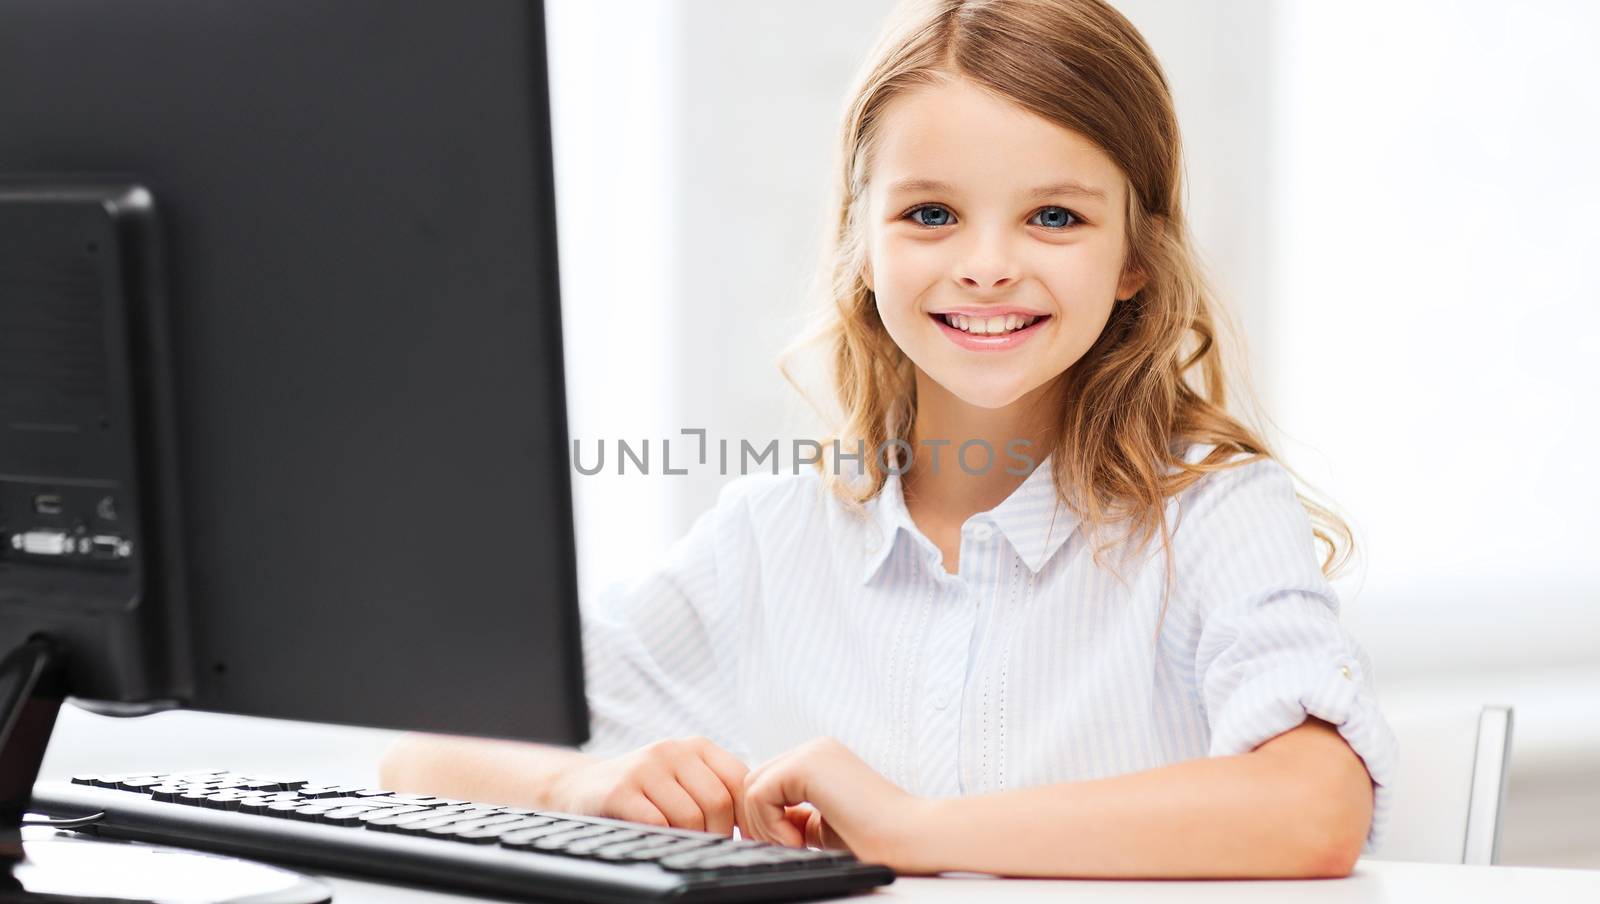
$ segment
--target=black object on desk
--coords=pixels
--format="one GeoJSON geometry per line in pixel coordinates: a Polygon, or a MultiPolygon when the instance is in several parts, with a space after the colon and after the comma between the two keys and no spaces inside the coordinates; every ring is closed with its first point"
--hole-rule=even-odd
{"type": "Polygon", "coordinates": [[[72,783],[42,783],[34,799],[37,809],[64,815],[103,812],[105,818],[85,828],[104,836],[184,845],[382,878],[403,879],[486,893],[605,904],[638,901],[777,901],[836,896],[891,883],[896,876],[886,867],[862,863],[847,852],[793,848],[693,831],[640,825],[619,820],[532,810],[351,787],[314,785],[302,779],[207,771],[175,774],[75,776],[72,783]]]}

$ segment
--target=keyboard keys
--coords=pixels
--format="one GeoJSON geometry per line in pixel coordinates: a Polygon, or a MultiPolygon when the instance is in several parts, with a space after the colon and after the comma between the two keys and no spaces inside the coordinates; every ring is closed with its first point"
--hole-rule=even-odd
{"type": "Polygon", "coordinates": [[[404,794],[399,794],[383,791],[374,792],[373,796],[380,796],[387,800],[395,801],[404,804],[412,804],[434,806],[463,805],[469,802],[424,795],[404,794]]]}
{"type": "Polygon", "coordinates": [[[460,828],[452,835],[459,840],[493,842],[505,834],[550,823],[554,819],[547,817],[518,817],[512,814],[510,822],[499,822],[474,828],[460,828]]]}
{"type": "Polygon", "coordinates": [[[148,787],[161,784],[163,780],[153,776],[138,776],[121,780],[116,784],[119,790],[142,792],[148,787]]]}
{"type": "Polygon", "coordinates": [[[421,808],[415,812],[384,815],[380,813],[366,814],[363,820],[368,828],[379,831],[400,831],[407,825],[421,821],[434,819],[441,815],[450,814],[440,814],[428,808],[421,808]]]}
{"type": "Polygon", "coordinates": [[[665,869],[676,871],[700,869],[703,862],[715,858],[726,856],[721,852],[710,848],[706,849],[689,850],[668,855],[655,860],[655,863],[665,869]]]}
{"type": "MultiPolygon", "coordinates": [[[[262,818],[279,818],[359,831],[389,832],[468,845],[497,845],[509,851],[587,859],[604,872],[603,864],[616,864],[619,878],[648,862],[683,877],[690,885],[723,877],[752,884],[770,882],[776,892],[788,876],[848,877],[861,867],[848,851],[814,851],[727,837],[538,812],[532,809],[392,792],[364,786],[316,783],[248,772],[199,770],[177,773],[82,774],[72,780],[92,796],[110,797],[137,794],[136,800],[201,807],[220,813],[236,812],[245,824],[262,818]]],[[[284,827],[289,836],[304,830],[306,843],[337,845],[338,832],[284,827]]],[[[220,836],[233,816],[211,820],[220,836]]],[[[352,851],[365,847],[359,836],[350,836],[352,851]]],[[[537,872],[539,858],[532,857],[528,864],[537,872]]],[[[371,868],[381,870],[384,864],[375,859],[371,868]]]]}
{"type": "Polygon", "coordinates": [[[369,790],[362,786],[352,785],[342,785],[338,786],[333,786],[331,790],[338,791],[340,796],[355,796],[359,791],[369,790]]]}
{"type": "Polygon", "coordinates": [[[620,862],[634,859],[632,855],[637,852],[645,852],[652,849],[660,848],[683,839],[665,837],[649,833],[641,833],[642,837],[622,841],[621,836],[598,839],[601,843],[593,851],[591,855],[594,859],[615,862],[620,862]]]}
{"type": "Polygon", "coordinates": [[[493,840],[493,836],[467,836],[463,835],[477,829],[519,821],[525,818],[509,814],[494,814],[489,816],[473,816],[465,819],[452,821],[447,824],[433,827],[425,830],[428,834],[439,837],[453,837],[459,840],[493,840]]]}
{"type": "Polygon", "coordinates": [[[217,770],[193,770],[175,773],[82,774],[71,778],[75,784],[146,794],[154,801],[348,827],[360,827],[480,844],[497,843],[507,847],[620,863],[653,861],[677,871],[702,870],[737,873],[782,868],[788,863],[854,859],[846,852],[818,851],[723,838],[697,838],[540,815],[534,809],[475,803],[425,795],[401,794],[363,786],[316,784],[304,780],[217,770]]]}
{"type": "Polygon", "coordinates": [[[566,832],[558,833],[541,837],[533,841],[531,847],[536,850],[553,852],[562,850],[569,844],[578,840],[591,837],[609,834],[619,830],[612,826],[601,826],[589,825],[566,832]]]}
{"type": "Polygon", "coordinates": [[[770,848],[728,851],[704,858],[693,864],[691,868],[721,872],[745,873],[774,871],[801,859],[812,859],[801,856],[806,850],[780,847],[770,848]]]}
{"type": "Polygon", "coordinates": [[[277,777],[273,780],[281,786],[282,790],[289,791],[296,791],[308,784],[305,780],[299,779],[286,779],[281,777],[277,777]]]}
{"type": "Polygon", "coordinates": [[[263,797],[247,797],[240,800],[238,810],[239,812],[257,815],[261,815],[264,809],[268,804],[273,802],[269,798],[263,797]]]}
{"type": "Polygon", "coordinates": [[[589,856],[600,849],[615,846],[629,840],[638,841],[647,838],[646,833],[642,831],[620,829],[603,836],[595,836],[574,841],[566,846],[563,852],[570,856],[589,856]]]}
{"type": "Polygon", "coordinates": [[[433,802],[438,799],[432,799],[420,801],[412,797],[397,795],[369,796],[354,795],[337,799],[358,802],[363,805],[386,808],[397,807],[425,807],[430,808],[443,805],[433,802]]]}
{"type": "Polygon", "coordinates": [[[321,815],[316,821],[326,824],[342,826],[356,826],[361,824],[359,817],[363,814],[371,812],[373,808],[358,806],[351,806],[334,809],[321,815]]]}
{"type": "Polygon", "coordinates": [[[477,845],[490,845],[501,840],[502,835],[522,829],[531,829],[525,816],[512,816],[511,822],[499,822],[490,826],[481,826],[476,829],[464,829],[456,827],[446,834],[437,837],[450,838],[456,842],[468,842],[477,845]]]}
{"type": "Polygon", "coordinates": [[[430,808],[416,805],[408,806],[381,806],[362,815],[361,821],[369,824],[375,820],[417,813],[430,813],[435,812],[430,808]]]}
{"type": "Polygon", "coordinates": [[[534,842],[547,835],[561,833],[585,826],[590,824],[575,821],[558,819],[546,825],[508,832],[499,839],[501,846],[516,848],[531,848],[534,842]]]}
{"type": "Polygon", "coordinates": [[[182,772],[165,774],[165,778],[173,782],[195,781],[226,774],[225,770],[212,770],[201,769],[197,770],[187,770],[182,772]]]}
{"type": "Polygon", "coordinates": [[[145,790],[155,800],[161,802],[174,802],[177,795],[184,790],[182,786],[174,784],[158,784],[145,790]]]}
{"type": "Polygon", "coordinates": [[[206,796],[200,800],[201,806],[206,809],[235,810],[239,809],[242,795],[228,792],[218,792],[206,796]]]}
{"type": "Polygon", "coordinates": [[[660,857],[702,848],[714,843],[716,839],[675,838],[662,844],[637,849],[624,856],[625,861],[644,861],[655,860],[660,857]]]}
{"type": "Polygon", "coordinates": [[[481,818],[481,814],[464,811],[437,815],[431,815],[428,819],[396,825],[395,829],[404,833],[426,834],[430,830],[459,822],[481,818]]]}

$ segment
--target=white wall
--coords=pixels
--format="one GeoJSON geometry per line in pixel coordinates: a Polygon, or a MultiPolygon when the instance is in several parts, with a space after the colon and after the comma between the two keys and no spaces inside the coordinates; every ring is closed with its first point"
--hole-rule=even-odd
{"type": "Polygon", "coordinates": [[[1341,585],[1346,619],[1374,655],[1392,711],[1423,709],[1449,698],[1514,704],[1517,712],[1503,842],[1507,862],[1600,867],[1600,629],[1600,591],[1591,513],[1600,499],[1586,454],[1600,436],[1591,413],[1600,382],[1591,364],[1600,348],[1600,275],[1592,250],[1600,236],[1593,214],[1600,197],[1593,150],[1600,135],[1600,66],[1591,50],[1600,39],[1600,9],[1584,2],[1466,3],[1360,0],[1332,5],[1302,0],[1280,7],[1275,38],[1278,250],[1268,341],[1270,388],[1280,422],[1298,440],[1290,459],[1343,503],[1366,545],[1365,570],[1341,585]]]}
{"type": "MultiPolygon", "coordinates": [[[[674,124],[681,118],[682,92],[678,80],[677,5],[653,0],[551,0],[546,6],[564,338],[570,433],[581,441],[583,461],[592,464],[600,438],[655,436],[676,428],[685,357],[674,337],[683,304],[673,289],[682,257],[680,212],[686,192],[678,172],[680,147],[673,137],[674,124]]],[[[579,581],[586,599],[594,584],[638,570],[640,558],[615,551],[659,551],[665,539],[681,530],[655,479],[618,479],[613,468],[591,477],[574,474],[575,521],[579,535],[579,581]]]]}
{"type": "Polygon", "coordinates": [[[1495,665],[1600,665],[1600,580],[1594,571],[1596,531],[1587,517],[1600,501],[1585,452],[1600,440],[1591,412],[1600,380],[1589,363],[1600,350],[1600,274],[1593,253],[1600,182],[1594,171],[1600,65],[1591,51],[1600,36],[1600,9],[1589,3],[1441,3],[1361,0],[1336,4],[1288,3],[1280,18],[1278,123],[1281,169],[1275,219],[1282,227],[1268,370],[1282,423],[1307,446],[1296,458],[1353,512],[1371,551],[1358,614],[1395,675],[1495,665]]]}
{"type": "Polygon", "coordinates": [[[672,437],[674,469],[696,450],[683,428],[705,428],[709,440],[754,441],[812,435],[804,408],[787,398],[775,356],[798,326],[802,281],[817,252],[823,210],[818,202],[844,90],[890,4],[884,0],[821,0],[802,4],[724,0],[626,0],[598,5],[584,0],[550,0],[548,10],[570,421],[588,464],[604,439],[608,465],[599,475],[574,475],[583,597],[653,564],[711,502],[725,478],[713,467],[692,466],[686,476],[663,475],[661,442],[672,437]],[[650,441],[650,473],[617,475],[616,440],[650,441]]]}

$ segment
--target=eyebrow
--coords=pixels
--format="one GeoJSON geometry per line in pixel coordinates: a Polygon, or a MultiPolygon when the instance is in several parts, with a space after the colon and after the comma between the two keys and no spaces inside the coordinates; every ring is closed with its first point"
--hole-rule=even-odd
{"type": "MultiPolygon", "coordinates": [[[[1032,199],[1041,199],[1062,195],[1076,195],[1095,199],[1103,202],[1108,199],[1105,191],[1072,180],[1033,188],[1024,195],[1032,199]]],[[[891,193],[923,191],[934,191],[955,194],[955,188],[948,183],[937,180],[917,178],[907,178],[894,183],[890,187],[891,193]]]]}

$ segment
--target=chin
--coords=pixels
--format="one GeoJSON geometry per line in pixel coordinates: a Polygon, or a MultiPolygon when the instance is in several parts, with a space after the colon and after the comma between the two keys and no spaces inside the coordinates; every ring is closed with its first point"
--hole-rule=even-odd
{"type": "Polygon", "coordinates": [[[953,394],[968,404],[985,409],[1000,409],[1015,403],[1030,391],[1035,386],[1020,377],[1001,379],[974,378],[969,375],[952,375],[952,381],[944,384],[953,394]]]}

